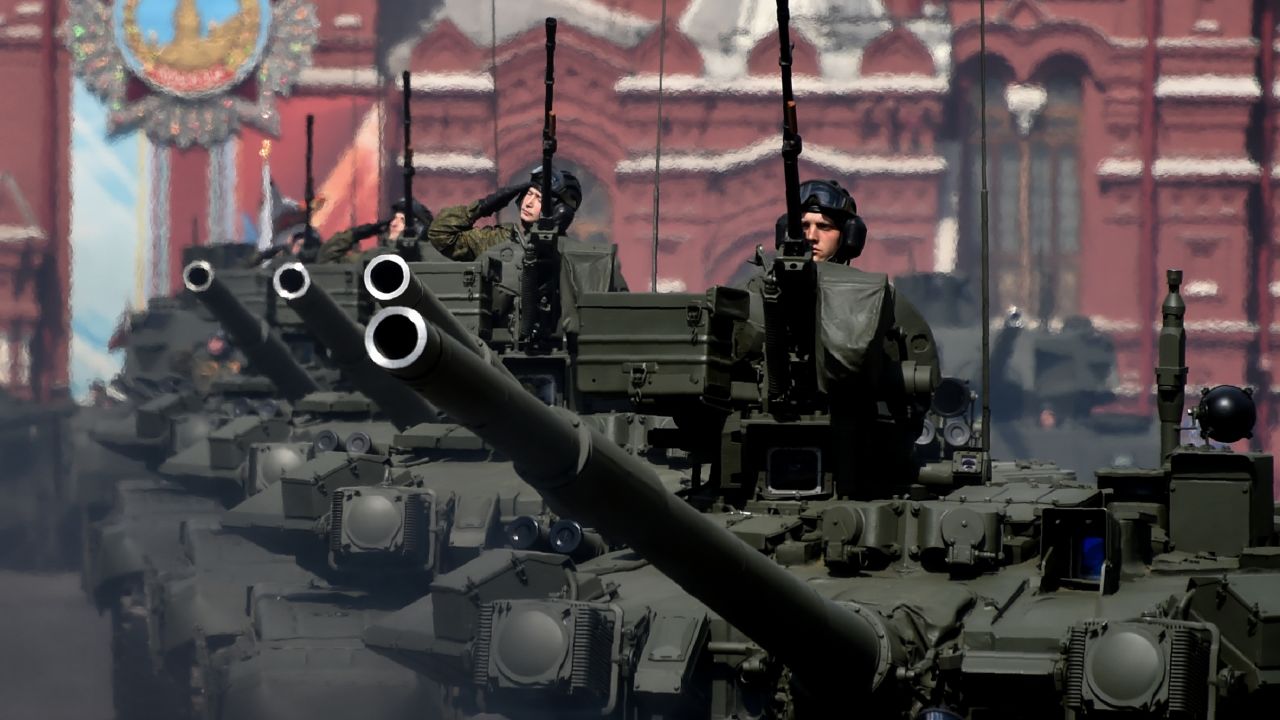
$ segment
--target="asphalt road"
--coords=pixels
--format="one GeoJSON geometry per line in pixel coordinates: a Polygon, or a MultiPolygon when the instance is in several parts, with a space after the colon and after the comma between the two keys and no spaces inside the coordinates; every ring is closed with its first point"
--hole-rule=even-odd
{"type": "Polygon", "coordinates": [[[113,716],[110,677],[110,619],[98,615],[85,599],[76,574],[32,574],[0,571],[0,709],[5,720],[110,720],[113,716]]]}

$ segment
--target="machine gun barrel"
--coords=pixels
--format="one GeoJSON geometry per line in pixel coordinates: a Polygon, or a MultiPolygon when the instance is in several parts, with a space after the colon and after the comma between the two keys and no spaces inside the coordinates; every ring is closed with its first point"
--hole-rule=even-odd
{"type": "Polygon", "coordinates": [[[784,170],[787,218],[787,238],[791,240],[803,240],[800,205],[803,199],[799,197],[799,181],[798,158],[802,151],[802,140],[799,132],[796,105],[792,82],[792,49],[789,30],[790,13],[788,0],[778,0],[777,7],[780,47],[779,63],[783,94],[783,140],[782,153],[784,160],[784,170]]]}
{"type": "Polygon", "coordinates": [[[558,233],[560,229],[553,210],[553,159],[557,148],[556,129],[556,116],[554,110],[554,59],[557,22],[554,17],[545,20],[546,56],[541,171],[540,180],[541,206],[539,218],[535,224],[521,265],[521,298],[518,330],[520,343],[526,351],[532,347],[544,346],[549,342],[560,314],[558,281],[559,261],[558,233]]]}
{"type": "Polygon", "coordinates": [[[546,220],[552,217],[550,197],[552,188],[552,164],[557,145],[556,134],[556,120],[554,110],[554,59],[556,43],[555,39],[557,24],[556,18],[547,18],[545,23],[546,47],[543,144],[541,185],[540,190],[543,199],[540,216],[546,220]]]}
{"type": "Polygon", "coordinates": [[[468,331],[432,290],[421,282],[404,259],[397,255],[385,254],[372,259],[366,267],[364,274],[364,282],[372,297],[383,307],[403,307],[413,309],[434,325],[466,347],[473,348],[477,355],[509,377],[510,372],[488,345],[468,331]]]}
{"type": "Polygon", "coordinates": [[[402,169],[404,198],[404,225],[403,236],[412,237],[416,231],[416,220],[413,210],[413,179],[415,172],[411,139],[412,120],[411,115],[411,73],[406,69],[402,74],[403,98],[402,111],[403,133],[403,165],[402,169]]]}
{"type": "Polygon", "coordinates": [[[319,244],[318,239],[312,233],[312,214],[315,202],[314,181],[312,171],[314,115],[308,113],[306,120],[305,180],[304,197],[304,235],[303,246],[309,248],[318,248],[319,244]]]}
{"type": "Polygon", "coordinates": [[[312,282],[310,274],[302,263],[289,263],[278,269],[273,278],[274,291],[303,319],[309,329],[329,350],[330,356],[357,389],[372,400],[398,428],[403,428],[436,420],[439,414],[426,400],[415,394],[405,393],[401,383],[376,366],[362,349],[362,328],[343,312],[327,292],[312,282]]]}
{"type": "Polygon", "coordinates": [[[264,320],[253,315],[217,277],[211,264],[203,260],[196,260],[183,269],[184,284],[210,311],[253,365],[264,373],[290,401],[296,400],[319,389],[316,383],[279,338],[270,332],[264,320]]]}
{"type": "Polygon", "coordinates": [[[480,360],[474,353],[426,322],[420,314],[405,308],[387,308],[373,318],[365,331],[366,349],[374,360],[512,460],[519,475],[537,489],[556,513],[573,518],[633,547],[661,571],[789,667],[804,686],[817,691],[836,687],[846,698],[850,683],[869,691],[879,686],[901,651],[896,635],[877,613],[850,603],[838,603],[821,597],[815,589],[662,487],[651,468],[590,428],[573,414],[547,406],[480,360]]]}

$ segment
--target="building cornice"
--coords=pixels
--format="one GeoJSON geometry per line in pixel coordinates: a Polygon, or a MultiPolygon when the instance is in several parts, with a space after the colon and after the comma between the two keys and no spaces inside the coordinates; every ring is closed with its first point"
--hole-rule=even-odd
{"type": "Polygon", "coordinates": [[[37,226],[29,225],[6,225],[0,225],[0,243],[17,243],[35,241],[40,241],[45,239],[45,235],[42,229],[37,226]]]}
{"type": "Polygon", "coordinates": [[[1252,101],[1261,97],[1261,85],[1257,77],[1250,75],[1224,75],[1203,74],[1199,75],[1163,75],[1156,81],[1155,92],[1156,97],[1162,99],[1217,100],[1231,100],[1252,101]]]}
{"type": "MultiPolygon", "coordinates": [[[[484,173],[496,171],[496,166],[492,159],[486,156],[459,152],[449,152],[425,153],[414,150],[413,163],[415,170],[430,172],[484,173]]],[[[403,168],[403,157],[398,157],[396,163],[403,168]]]]}
{"type": "MultiPolygon", "coordinates": [[[[1261,172],[1258,164],[1249,158],[1193,157],[1174,157],[1157,157],[1153,169],[1153,175],[1157,180],[1174,181],[1189,179],[1256,180],[1261,172]]],[[[1142,177],[1143,163],[1141,159],[1111,157],[1099,161],[1096,172],[1099,178],[1110,180],[1135,181],[1142,177]]]]}
{"type": "MultiPolygon", "coordinates": [[[[796,95],[851,95],[864,94],[887,95],[943,95],[949,91],[950,83],[948,77],[917,74],[882,75],[845,79],[836,79],[807,75],[795,76],[793,86],[796,95]]],[[[745,95],[758,96],[775,95],[781,92],[780,79],[776,76],[752,76],[728,79],[720,79],[691,75],[669,75],[662,78],[662,90],[664,94],[679,95],[745,95]]],[[[659,76],[655,74],[640,74],[621,78],[613,87],[619,95],[638,94],[655,94],[659,87],[659,76]]]]}
{"type": "MultiPolygon", "coordinates": [[[[947,166],[945,158],[938,156],[913,156],[855,155],[841,150],[807,143],[801,159],[846,175],[909,176],[936,175],[945,171],[947,166]]],[[[776,138],[767,138],[743,148],[719,152],[690,153],[670,152],[664,153],[661,160],[661,172],[718,173],[752,165],[778,155],[778,142],[776,138]]],[[[654,171],[655,155],[648,154],[625,160],[617,164],[615,170],[619,175],[648,174],[654,171]]]]}
{"type": "MultiPolygon", "coordinates": [[[[381,88],[382,78],[376,68],[364,66],[347,67],[311,67],[302,69],[296,87],[310,89],[352,89],[369,90],[381,88]]],[[[493,77],[487,73],[441,73],[417,72],[411,73],[410,82],[414,94],[481,94],[494,92],[493,77]]],[[[401,88],[401,78],[396,76],[393,83],[396,88],[401,88]]]]}

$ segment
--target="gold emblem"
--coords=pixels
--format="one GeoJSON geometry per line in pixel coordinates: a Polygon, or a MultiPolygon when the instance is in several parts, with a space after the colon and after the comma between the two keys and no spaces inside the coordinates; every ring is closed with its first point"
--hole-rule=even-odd
{"type": "Polygon", "coordinates": [[[139,6],[143,0],[125,0],[122,7],[121,24],[123,45],[145,80],[167,91],[181,95],[209,93],[239,82],[259,59],[266,35],[261,0],[239,0],[237,12],[218,21],[204,21],[197,0],[179,0],[172,16],[172,38],[162,44],[156,29],[145,31],[139,22],[139,6]]]}

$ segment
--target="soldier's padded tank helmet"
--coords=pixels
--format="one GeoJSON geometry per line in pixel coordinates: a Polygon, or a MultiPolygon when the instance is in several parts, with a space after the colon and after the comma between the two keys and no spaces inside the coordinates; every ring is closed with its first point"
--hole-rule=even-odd
{"type": "MultiPolygon", "coordinates": [[[[556,220],[559,233],[566,232],[582,202],[583,192],[580,181],[572,174],[566,171],[561,171],[552,167],[551,190],[555,202],[550,211],[551,217],[556,220]]],[[[530,174],[530,187],[541,189],[542,185],[542,166],[534,167],[530,174]]],[[[519,201],[523,203],[523,195],[519,201]]]]}
{"type": "MultiPolygon", "coordinates": [[[[833,259],[838,262],[847,262],[859,256],[865,245],[867,230],[865,223],[857,213],[856,203],[849,192],[833,180],[811,180],[800,184],[799,193],[802,212],[819,212],[834,221],[840,229],[839,245],[833,259]]],[[[786,237],[786,216],[780,217],[777,236],[779,246],[786,237]]]]}
{"type": "MultiPolygon", "coordinates": [[[[413,215],[422,228],[429,227],[434,218],[433,213],[424,204],[413,198],[413,215]]],[[[398,213],[405,213],[405,200],[401,198],[392,203],[392,211],[398,213]]]]}
{"type": "Polygon", "coordinates": [[[322,243],[322,239],[317,230],[313,227],[304,228],[299,225],[290,235],[290,241],[303,240],[305,246],[317,246],[322,243]]]}

